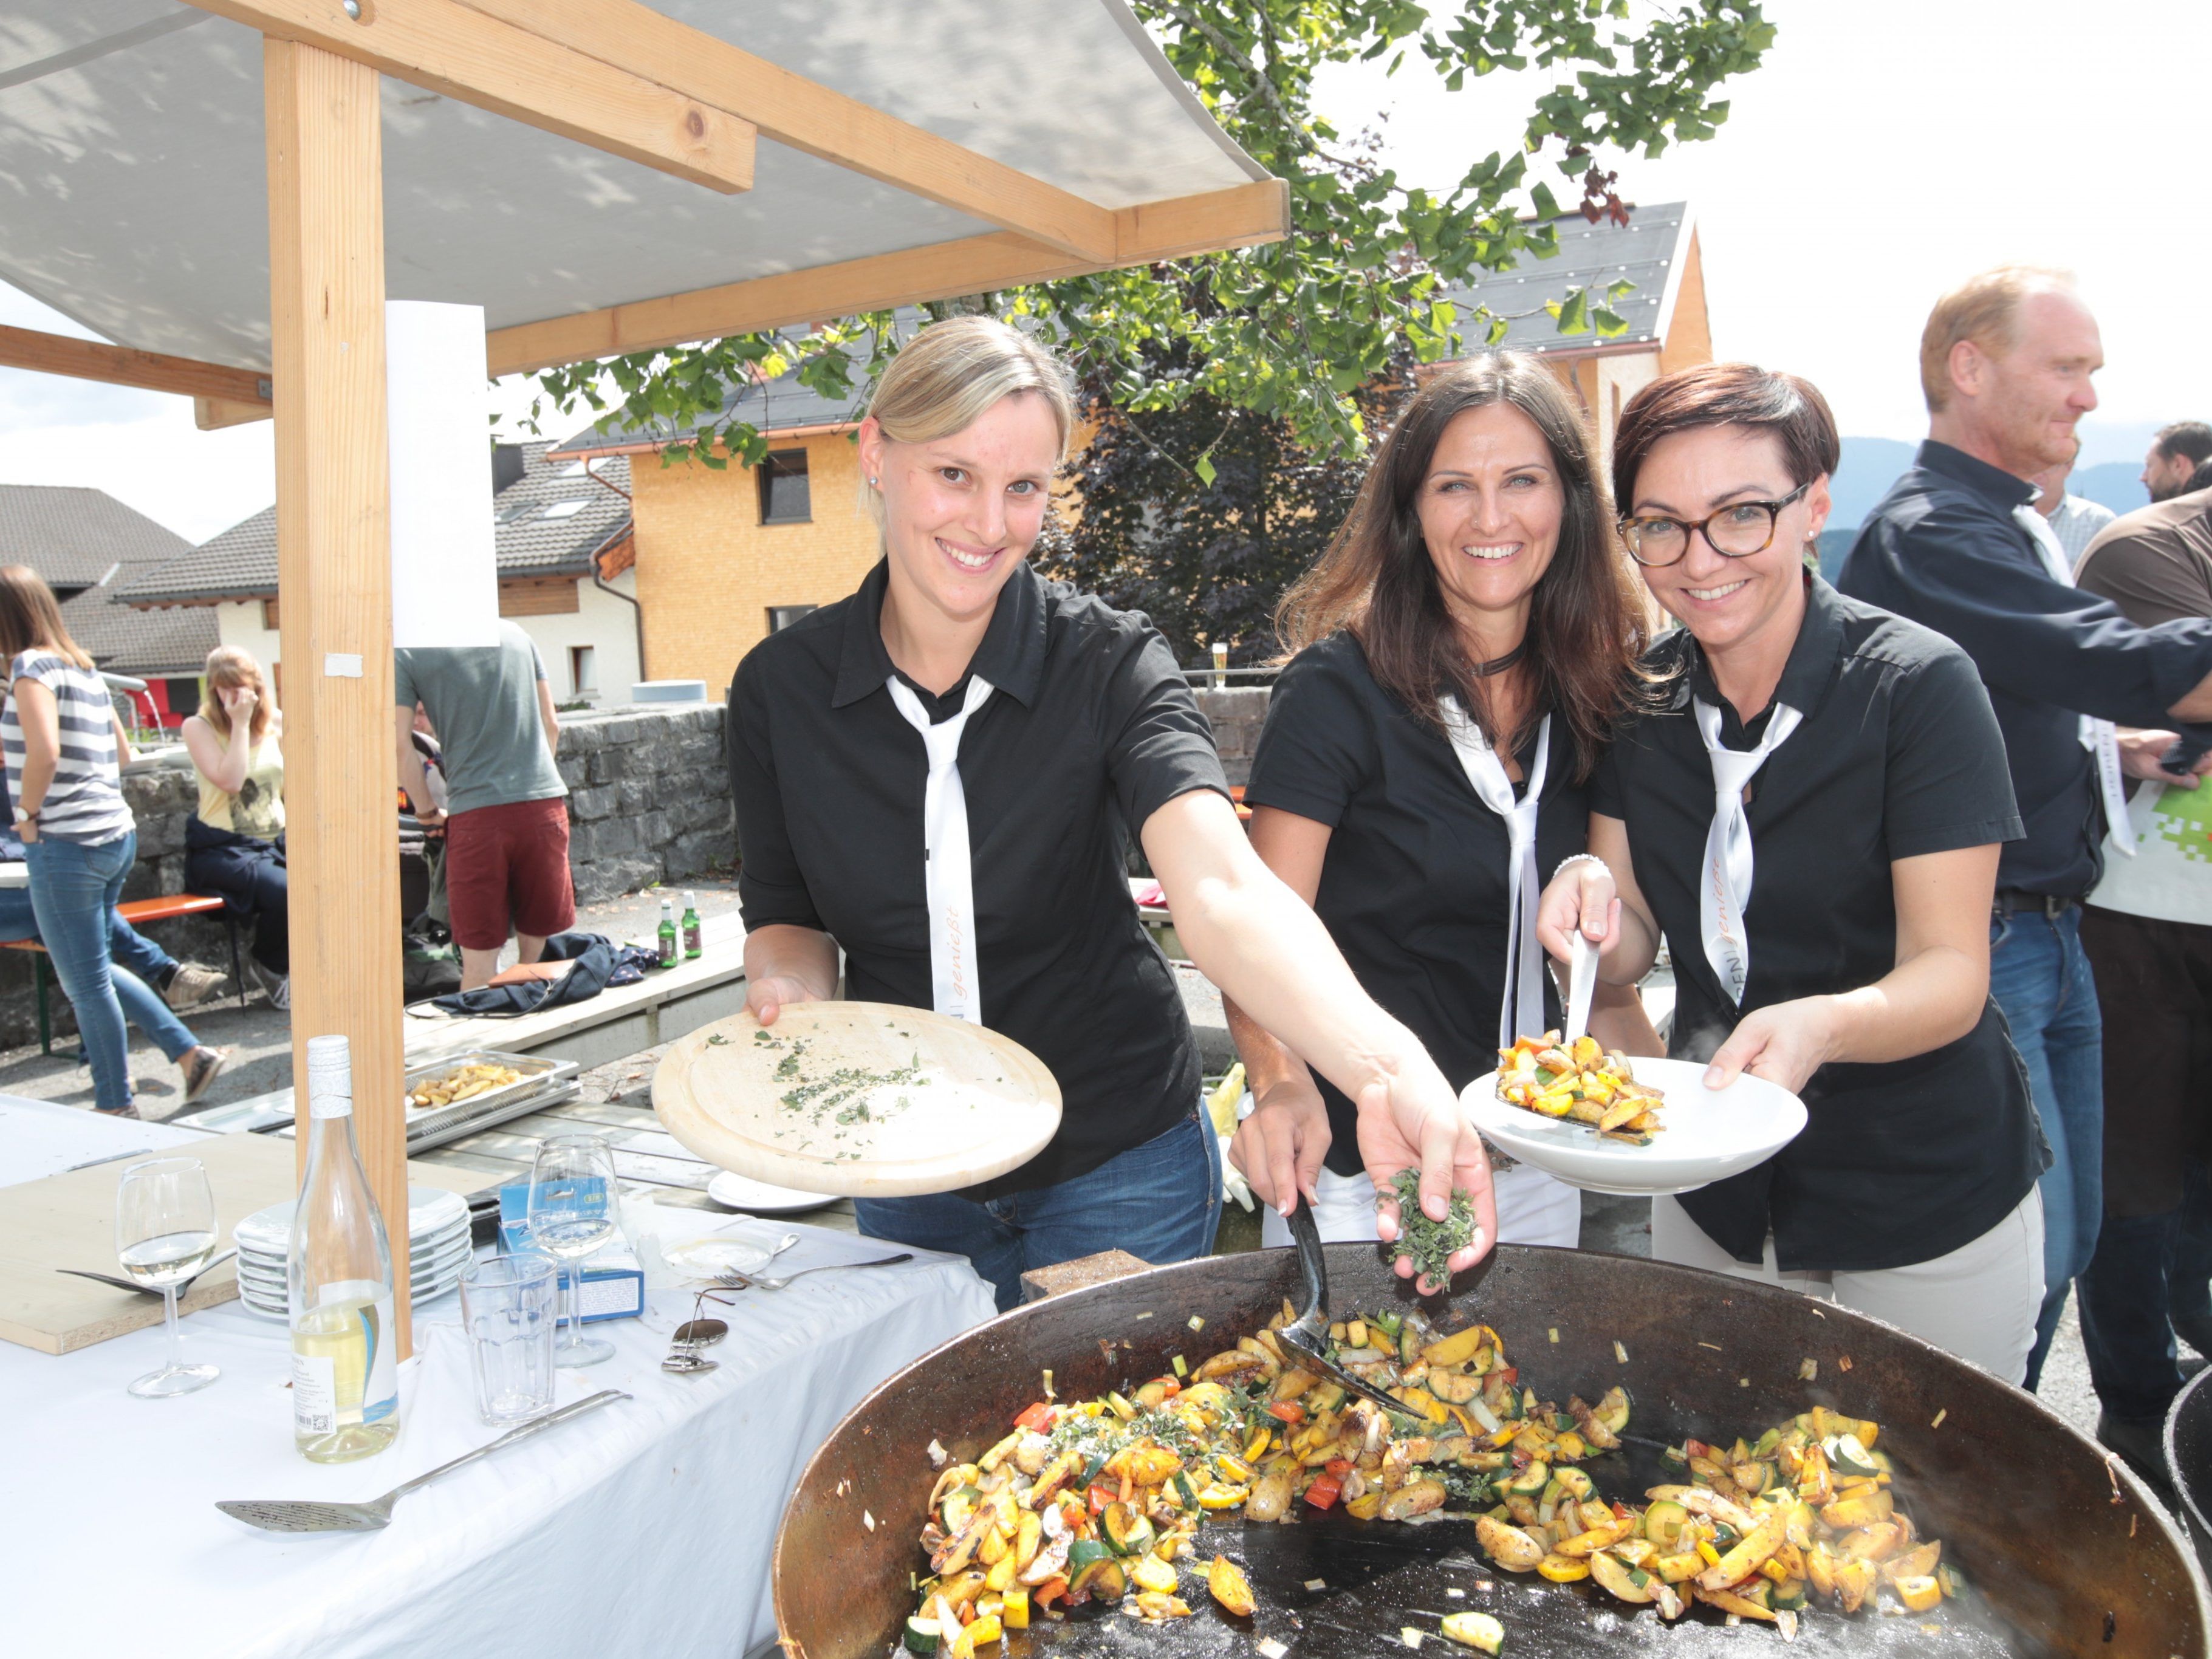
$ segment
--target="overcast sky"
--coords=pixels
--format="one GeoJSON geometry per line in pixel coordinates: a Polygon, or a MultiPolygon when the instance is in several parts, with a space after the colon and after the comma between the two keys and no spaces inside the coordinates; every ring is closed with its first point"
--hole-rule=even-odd
{"type": "MultiPolygon", "coordinates": [[[[1622,167],[1622,191],[1632,201],[1689,200],[1700,226],[1716,350],[1808,374],[1828,393],[1846,434],[1915,439],[1923,427],[1914,363],[1917,333],[1933,295],[1958,276],[2015,258],[2072,267],[2102,325],[2109,367],[2098,380],[2105,407],[2085,428],[2086,462],[2139,459],[2148,429],[2176,417],[2212,418],[2212,337],[2198,314],[2205,246],[2203,67],[2212,60],[2212,6],[2203,0],[1767,0],[1780,40],[1761,70],[1725,90],[1733,111],[1714,141],[1622,167]]],[[[265,506],[274,496],[269,423],[199,434],[185,399],[0,369],[0,483],[88,484],[103,489],[196,542],[265,506]]],[[[1333,75],[1323,106],[1348,131],[1390,112],[1384,129],[1394,162],[1408,179],[1442,186],[1491,149],[1512,144],[1544,76],[1494,76],[1449,94],[1416,64],[1387,81],[1370,65],[1333,75]]],[[[0,322],[83,335],[56,313],[0,284],[0,322]]]]}

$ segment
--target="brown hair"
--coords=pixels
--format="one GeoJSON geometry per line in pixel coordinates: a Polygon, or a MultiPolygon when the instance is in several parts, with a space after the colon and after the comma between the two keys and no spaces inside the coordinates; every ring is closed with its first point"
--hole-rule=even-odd
{"type": "Polygon", "coordinates": [[[1640,587],[1612,540],[1609,506],[1595,474],[1577,408],[1548,370],[1529,354],[1486,354],[1437,374],[1408,404],[1375,455],[1348,517],[1321,559],[1286,594],[1275,619],[1285,647],[1293,652],[1341,629],[1358,639],[1376,682],[1424,720],[1442,730],[1441,696],[1455,695],[1492,741],[1512,748],[1546,710],[1562,714],[1574,738],[1579,775],[1586,775],[1637,687],[1647,626],[1640,587]],[[1563,489],[1562,519],[1555,556],[1534,590],[1526,663],[1532,692],[1522,732],[1497,732],[1484,686],[1462,645],[1422,532],[1417,501],[1444,430],[1462,412],[1505,404],[1528,416],[1544,437],[1563,489]]]}
{"type": "Polygon", "coordinates": [[[94,671],[94,660],[72,639],[60,617],[58,603],[45,580],[27,566],[16,564],[0,568],[0,672],[10,672],[14,659],[27,650],[44,649],[62,656],[82,670],[94,671]]]}
{"type": "Polygon", "coordinates": [[[1768,371],[1750,363],[1706,363],[1667,374],[1639,389],[1621,411],[1614,435],[1611,471],[1614,496],[1624,514],[1632,513],[1636,481],[1640,466],[1660,441],[1685,430],[1731,425],[1769,434],[1777,438],[1792,486],[1804,485],[1824,475],[1834,474],[1841,448],[1832,413],[1818,388],[1799,376],[1768,371]]]}
{"type": "Polygon", "coordinates": [[[249,725],[249,743],[258,746],[269,729],[273,710],[261,666],[249,651],[236,646],[220,646],[209,653],[204,667],[205,687],[198,715],[222,737],[229,738],[232,725],[229,711],[219,694],[225,688],[252,684],[258,700],[249,725]]]}
{"type": "Polygon", "coordinates": [[[2072,290],[2072,274],[2057,268],[2011,264],[1978,273],[1940,297],[1924,325],[1920,349],[1920,374],[1925,402],[1931,414],[1943,410],[1953,392],[1948,363],[1954,346],[1970,340],[1986,349],[2008,350],[2017,342],[2019,307],[2031,295],[2052,289],[2072,290]]]}

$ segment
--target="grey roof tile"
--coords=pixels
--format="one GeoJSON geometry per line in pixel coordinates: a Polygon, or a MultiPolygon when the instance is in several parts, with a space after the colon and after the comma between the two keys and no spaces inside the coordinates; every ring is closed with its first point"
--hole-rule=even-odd
{"type": "Polygon", "coordinates": [[[1687,255],[1692,220],[1686,202],[1636,207],[1626,228],[1602,221],[1593,226],[1576,214],[1557,222],[1558,255],[1547,260],[1524,257],[1513,271],[1487,275],[1478,283],[1458,286],[1446,291],[1467,316],[1476,301],[1513,319],[1500,348],[1544,353],[1587,351],[1595,347],[1658,342],[1667,319],[1661,313],[1669,283],[1687,255]],[[1591,285],[1599,289],[1620,278],[1636,285],[1612,308],[1628,323],[1627,332],[1607,341],[1591,331],[1562,336],[1544,305],[1563,300],[1572,289],[1591,285]]]}
{"type": "Polygon", "coordinates": [[[212,612],[146,613],[114,602],[120,587],[191,551],[191,543],[96,488],[0,485],[0,563],[27,563],[57,589],[83,589],[62,603],[62,617],[72,637],[104,668],[136,676],[196,673],[219,640],[212,612]]]}
{"type": "MultiPolygon", "coordinates": [[[[580,464],[550,457],[550,443],[524,445],[525,476],[494,496],[496,566],[501,578],[589,574],[593,555],[627,532],[630,521],[629,463],[620,456],[596,461],[588,477],[580,464]]],[[[276,516],[273,506],[122,586],[122,599],[132,605],[204,605],[221,599],[270,596],[277,592],[276,516]]]]}

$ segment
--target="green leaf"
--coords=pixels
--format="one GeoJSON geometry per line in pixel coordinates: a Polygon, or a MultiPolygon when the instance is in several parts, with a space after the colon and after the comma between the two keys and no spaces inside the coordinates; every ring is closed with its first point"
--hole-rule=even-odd
{"type": "Polygon", "coordinates": [[[1217,480],[1217,470],[1209,454],[1202,454],[1196,459],[1192,470],[1203,483],[1210,487],[1217,480]]]}
{"type": "Polygon", "coordinates": [[[1563,335],[1575,335],[1589,331],[1590,325],[1588,312],[1588,289],[1576,289],[1553,310],[1557,319],[1557,331],[1563,335]]]}

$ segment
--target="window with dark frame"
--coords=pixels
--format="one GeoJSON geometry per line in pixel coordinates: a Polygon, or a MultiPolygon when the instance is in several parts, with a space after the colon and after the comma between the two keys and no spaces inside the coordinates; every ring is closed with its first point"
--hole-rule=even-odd
{"type": "Polygon", "coordinates": [[[769,632],[781,631],[794,623],[802,617],[819,608],[818,605],[810,604],[768,606],[769,632]]]}
{"type": "Polygon", "coordinates": [[[811,496],[807,453],[803,450],[771,453],[757,470],[760,495],[761,522],[764,525],[811,522],[811,496]]]}

